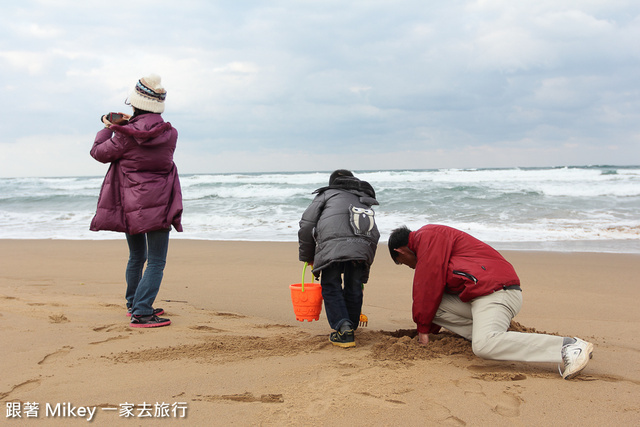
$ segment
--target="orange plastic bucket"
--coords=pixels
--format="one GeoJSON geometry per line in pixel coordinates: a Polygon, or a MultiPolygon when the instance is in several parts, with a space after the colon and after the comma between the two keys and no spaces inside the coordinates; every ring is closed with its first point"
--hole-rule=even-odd
{"type": "Polygon", "coordinates": [[[304,277],[308,263],[305,263],[303,268],[302,279],[301,283],[290,285],[291,297],[295,316],[297,320],[302,322],[306,320],[310,322],[314,320],[318,321],[322,308],[322,300],[321,285],[317,283],[313,283],[304,284],[304,277]]]}

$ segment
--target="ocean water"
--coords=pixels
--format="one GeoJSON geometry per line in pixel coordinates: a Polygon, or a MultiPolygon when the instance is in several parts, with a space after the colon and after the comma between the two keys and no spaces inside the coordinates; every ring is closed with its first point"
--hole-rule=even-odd
{"type": "MultiPolygon", "coordinates": [[[[391,229],[404,224],[415,230],[426,223],[440,223],[461,229],[501,249],[619,252],[640,253],[640,166],[591,166],[581,167],[490,169],[463,169],[384,171],[354,171],[359,178],[367,181],[375,188],[380,205],[375,209],[382,242],[386,241],[391,229]]],[[[173,233],[171,238],[256,241],[297,241],[298,220],[313,198],[312,191],[327,184],[329,172],[306,172],[300,173],[199,174],[181,176],[184,202],[183,233],[173,233]]],[[[122,233],[91,232],[88,228],[95,209],[102,181],[101,177],[30,178],[0,178],[0,239],[123,239],[122,233]]]]}

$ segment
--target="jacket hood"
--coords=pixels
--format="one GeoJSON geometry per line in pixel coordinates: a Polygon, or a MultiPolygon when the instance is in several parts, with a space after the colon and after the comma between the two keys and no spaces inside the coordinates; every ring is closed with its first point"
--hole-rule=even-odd
{"type": "Polygon", "coordinates": [[[165,144],[171,137],[172,125],[168,122],[164,122],[160,114],[145,114],[134,118],[124,125],[111,125],[110,129],[116,132],[129,136],[140,145],[151,146],[165,144]]]}
{"type": "Polygon", "coordinates": [[[375,191],[370,184],[355,177],[341,176],[336,179],[332,185],[327,186],[316,189],[312,194],[321,194],[330,189],[334,189],[346,191],[353,193],[362,197],[368,197],[374,200],[372,204],[379,204],[375,199],[375,191]]]}

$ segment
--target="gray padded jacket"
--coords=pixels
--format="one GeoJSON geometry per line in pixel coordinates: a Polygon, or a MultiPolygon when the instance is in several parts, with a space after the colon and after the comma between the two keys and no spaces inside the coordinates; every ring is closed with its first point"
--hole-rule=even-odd
{"type": "MultiPolygon", "coordinates": [[[[354,177],[343,176],[337,178],[332,185],[315,190],[316,197],[303,214],[298,234],[299,244],[299,260],[313,264],[313,274],[318,277],[322,269],[334,262],[345,261],[363,261],[370,267],[374,259],[380,235],[375,220],[373,205],[378,205],[374,190],[369,183],[354,177]]],[[[369,268],[362,283],[367,283],[369,268]]]]}

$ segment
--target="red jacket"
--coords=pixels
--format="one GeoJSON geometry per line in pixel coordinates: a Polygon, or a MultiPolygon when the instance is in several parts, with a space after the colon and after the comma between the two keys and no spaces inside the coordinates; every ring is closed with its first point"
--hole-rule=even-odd
{"type": "Polygon", "coordinates": [[[177,139],[177,131],[158,114],[147,113],[131,119],[128,124],[121,126],[113,125],[98,132],[90,153],[97,160],[103,163],[111,163],[100,192],[96,214],[91,223],[90,229],[94,231],[107,230],[137,234],[162,229],[169,229],[173,225],[177,231],[182,231],[181,218],[183,208],[181,190],[178,172],[173,160],[177,139]]]}
{"type": "Polygon", "coordinates": [[[417,258],[413,286],[413,319],[417,325],[418,333],[438,332],[439,326],[431,324],[439,306],[444,292],[458,295],[463,302],[468,302],[475,298],[489,294],[506,286],[519,285],[520,281],[512,265],[508,262],[494,249],[485,243],[462,231],[442,225],[426,225],[418,230],[410,233],[408,246],[415,254],[417,258]]]}

